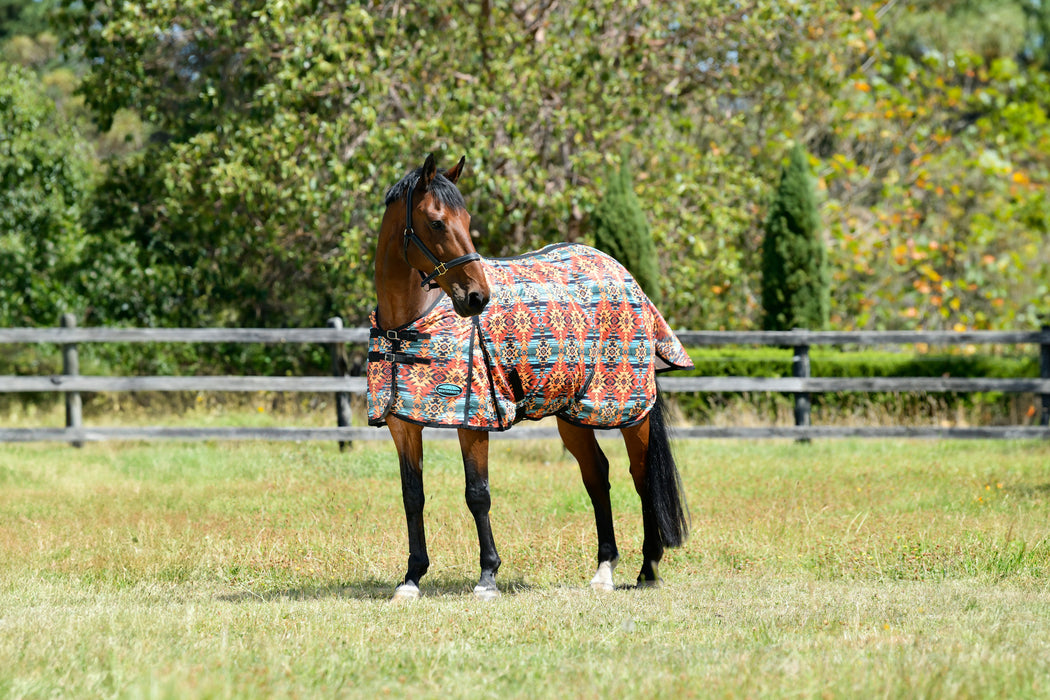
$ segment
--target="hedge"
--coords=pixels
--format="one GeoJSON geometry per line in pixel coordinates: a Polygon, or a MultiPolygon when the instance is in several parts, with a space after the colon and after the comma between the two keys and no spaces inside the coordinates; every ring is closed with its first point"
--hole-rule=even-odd
{"type": "MultiPolygon", "coordinates": [[[[969,354],[957,351],[941,351],[925,353],[869,350],[845,351],[829,348],[810,348],[811,376],[853,378],[910,376],[921,377],[1039,378],[1039,363],[1037,354],[969,354]]],[[[962,412],[981,422],[1004,423],[1018,422],[1018,412],[1025,413],[1030,397],[994,392],[967,394],[917,392],[913,394],[834,392],[811,395],[815,420],[840,420],[859,413],[869,415],[876,413],[888,419],[904,421],[956,417],[962,412]]],[[[792,349],[724,347],[690,349],[689,354],[695,365],[695,370],[675,372],[674,376],[733,376],[763,378],[792,377],[792,349]]],[[[706,393],[675,394],[675,401],[689,422],[702,423],[730,407],[744,404],[770,420],[790,414],[792,395],[757,393],[706,393]]]]}

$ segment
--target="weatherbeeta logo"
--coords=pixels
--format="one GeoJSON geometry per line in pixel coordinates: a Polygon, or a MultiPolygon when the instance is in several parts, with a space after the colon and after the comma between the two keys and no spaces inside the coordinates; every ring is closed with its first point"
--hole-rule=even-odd
{"type": "Polygon", "coordinates": [[[435,392],[439,395],[443,397],[449,398],[457,396],[462,392],[462,387],[454,384],[444,383],[439,385],[435,388],[435,392]]]}

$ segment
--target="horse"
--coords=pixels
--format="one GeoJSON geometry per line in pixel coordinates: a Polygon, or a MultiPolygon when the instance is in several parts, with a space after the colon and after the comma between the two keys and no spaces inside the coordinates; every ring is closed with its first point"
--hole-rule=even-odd
{"type": "Polygon", "coordinates": [[[375,257],[376,308],[372,311],[367,369],[369,425],[387,426],[398,455],[409,552],[406,574],[394,592],[394,600],[416,599],[429,564],[424,525],[423,450],[422,431],[425,426],[457,428],[465,479],[465,500],[477,528],[481,573],[473,592],[481,600],[499,596],[496,575],[501,564],[490,524],[489,431],[508,429],[520,420],[555,415],[561,441],[577,462],[595,513],[598,566],[590,587],[601,591],[614,589],[613,572],[619,561],[610,500],[609,462],[596,440],[595,429],[619,428],[625,442],[634,486],[641,500],[644,536],[638,586],[659,585],[659,567],[665,549],[681,545],[689,535],[689,516],[655,380],[655,372],[692,367],[689,357],[662,317],[623,266],[605,254],[583,245],[558,244],[514,258],[482,258],[471,241],[469,212],[457,184],[464,170],[465,157],[449,170],[438,169],[433,154],[387,190],[375,257]]]}

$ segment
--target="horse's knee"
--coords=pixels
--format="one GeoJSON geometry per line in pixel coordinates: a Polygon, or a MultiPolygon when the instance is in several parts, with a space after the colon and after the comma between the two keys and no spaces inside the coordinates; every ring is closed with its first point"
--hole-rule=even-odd
{"type": "Polygon", "coordinates": [[[488,513],[491,506],[491,496],[488,483],[480,480],[470,482],[466,485],[465,492],[465,500],[469,510],[473,513],[488,513]]]}
{"type": "Polygon", "coordinates": [[[420,484],[420,488],[404,487],[402,491],[405,512],[408,517],[418,516],[422,514],[425,506],[425,496],[420,484]]]}
{"type": "Polygon", "coordinates": [[[425,497],[421,471],[410,464],[404,462],[401,467],[401,482],[404,507],[407,515],[411,516],[422,514],[425,504],[425,497]]]}

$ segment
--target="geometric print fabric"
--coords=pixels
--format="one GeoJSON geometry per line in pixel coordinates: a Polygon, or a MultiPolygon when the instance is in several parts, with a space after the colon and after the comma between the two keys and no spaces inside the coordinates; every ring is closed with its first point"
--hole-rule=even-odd
{"type": "Polygon", "coordinates": [[[693,367],[682,345],[632,276],[614,258],[588,246],[562,243],[522,256],[483,260],[490,289],[490,302],[479,317],[463,318],[456,314],[446,294],[420,319],[400,329],[379,329],[373,312],[367,371],[369,425],[384,425],[387,414],[432,427],[505,430],[518,421],[556,415],[578,425],[603,428],[625,427],[646,417],[656,398],[655,372],[693,367]]]}

